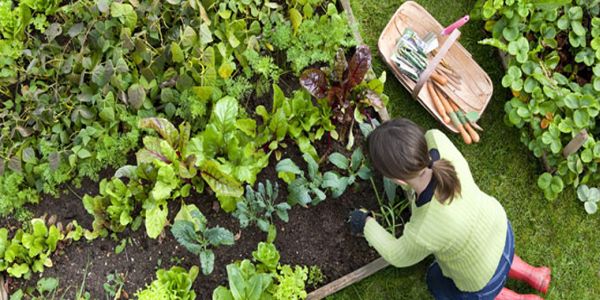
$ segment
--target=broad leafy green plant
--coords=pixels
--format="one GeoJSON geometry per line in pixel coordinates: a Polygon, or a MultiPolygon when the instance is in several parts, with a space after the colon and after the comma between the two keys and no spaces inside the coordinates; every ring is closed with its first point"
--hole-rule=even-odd
{"type": "Polygon", "coordinates": [[[288,183],[288,203],[293,204],[291,205],[299,204],[304,207],[308,206],[308,204],[316,205],[326,199],[326,195],[323,186],[323,176],[318,169],[318,164],[309,154],[304,154],[303,157],[308,166],[308,177],[305,177],[305,174],[290,158],[282,160],[277,164],[276,169],[278,176],[288,183]]]}
{"type": "Polygon", "coordinates": [[[371,178],[372,172],[366,164],[365,158],[360,148],[356,148],[353,152],[350,159],[349,159],[339,152],[335,152],[329,155],[328,160],[338,168],[344,171],[348,175],[341,175],[334,171],[329,171],[324,174],[323,179],[323,187],[331,190],[333,198],[338,198],[345,192],[347,188],[355,183],[357,179],[367,180],[371,178]]]}
{"type": "MultiPolygon", "coordinates": [[[[257,106],[256,112],[262,119],[262,126],[258,129],[261,134],[259,137],[260,142],[265,144],[268,143],[269,150],[277,150],[286,137],[292,137],[302,152],[311,155],[313,158],[318,159],[317,151],[311,143],[322,138],[325,133],[329,132],[336,140],[338,136],[334,126],[331,121],[331,109],[324,101],[319,101],[319,105],[315,105],[312,101],[310,95],[303,91],[295,91],[291,98],[287,98],[279,86],[273,84],[273,101],[272,108],[270,112],[262,105],[257,106]]],[[[276,154],[281,155],[277,151],[276,154]]]]}
{"type": "Polygon", "coordinates": [[[229,285],[229,289],[223,286],[218,287],[213,291],[212,300],[265,300],[270,298],[267,290],[273,281],[273,276],[268,273],[258,273],[255,266],[250,260],[245,259],[238,263],[226,265],[229,285]]]}
{"type": "Polygon", "coordinates": [[[42,273],[45,267],[52,267],[53,263],[50,257],[57,249],[59,242],[67,240],[80,240],[82,229],[76,222],[68,224],[66,232],[62,229],[62,223],[47,225],[44,219],[36,218],[31,220],[29,225],[17,230],[13,237],[9,240],[9,231],[5,228],[0,228],[0,271],[6,271],[9,276],[19,278],[30,278],[33,272],[42,273]]]}
{"type": "Polygon", "coordinates": [[[192,266],[189,271],[175,265],[168,270],[160,269],[156,272],[157,279],[155,280],[143,290],[138,291],[135,295],[140,300],[167,299],[171,299],[192,300],[196,299],[196,294],[192,287],[193,283],[198,276],[199,270],[197,266],[192,266]]]}
{"type": "Polygon", "coordinates": [[[171,232],[178,242],[189,251],[199,256],[201,266],[203,274],[207,275],[213,272],[215,253],[209,248],[224,245],[234,245],[234,235],[228,230],[218,226],[209,228],[205,217],[195,205],[191,204],[189,205],[183,204],[176,217],[171,229],[171,232]]]}
{"type": "Polygon", "coordinates": [[[305,70],[300,77],[300,83],[309,93],[318,99],[327,99],[332,109],[332,119],[340,128],[340,132],[341,138],[345,140],[347,134],[349,141],[349,149],[353,144],[352,128],[356,118],[359,124],[363,122],[359,112],[359,104],[362,102],[369,106],[374,106],[376,110],[384,106],[383,83],[385,80],[385,75],[379,79],[375,79],[365,82],[367,74],[371,67],[371,53],[369,47],[362,45],[357,47],[355,52],[349,62],[347,61],[343,50],[338,51],[336,57],[335,61],[332,65],[331,70],[324,70],[313,68],[305,70]]]}

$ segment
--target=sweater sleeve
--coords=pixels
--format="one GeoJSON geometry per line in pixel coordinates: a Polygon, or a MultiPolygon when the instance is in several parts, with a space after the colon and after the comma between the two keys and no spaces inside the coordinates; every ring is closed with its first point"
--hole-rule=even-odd
{"type": "Polygon", "coordinates": [[[413,234],[408,233],[405,227],[405,234],[399,238],[396,238],[386,230],[379,224],[375,220],[371,218],[366,223],[364,230],[364,234],[367,240],[374,249],[388,262],[392,265],[398,267],[405,267],[413,265],[419,262],[432,253],[417,242],[413,234]]]}

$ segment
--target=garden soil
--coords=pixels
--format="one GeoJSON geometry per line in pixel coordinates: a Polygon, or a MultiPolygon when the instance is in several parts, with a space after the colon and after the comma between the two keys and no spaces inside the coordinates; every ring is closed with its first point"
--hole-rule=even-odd
{"type": "MultiPolygon", "coordinates": [[[[58,295],[64,294],[66,299],[73,299],[84,283],[84,290],[90,293],[92,299],[105,299],[103,285],[110,273],[118,273],[125,277],[124,293],[122,299],[133,298],[134,293],[154,279],[157,268],[168,268],[174,265],[181,265],[186,268],[199,264],[199,258],[179,245],[167,228],[161,237],[155,240],[148,238],[143,226],[135,232],[128,229],[115,239],[107,238],[88,242],[83,239],[65,246],[52,257],[54,266],[45,270],[43,274],[36,274],[27,282],[20,280],[9,280],[9,287],[11,291],[22,286],[34,286],[40,277],[57,277],[60,282],[58,295]],[[116,254],[114,249],[124,237],[129,241],[123,252],[116,254]]],[[[357,269],[377,258],[376,253],[362,237],[351,236],[347,221],[348,212],[357,207],[377,209],[377,201],[369,182],[361,182],[358,186],[351,188],[338,199],[329,198],[318,205],[305,208],[296,205],[289,213],[289,223],[276,220],[277,234],[275,244],[281,255],[281,262],[294,265],[319,266],[326,277],[325,284],[357,269]]],[[[195,194],[184,200],[188,204],[196,204],[205,215],[210,226],[223,226],[236,234],[236,243],[232,246],[222,246],[214,249],[216,258],[214,271],[210,276],[199,275],[194,284],[199,299],[211,299],[213,289],[220,285],[227,285],[226,264],[251,257],[258,243],[266,239],[266,234],[252,226],[241,230],[237,219],[230,214],[220,210],[215,198],[205,193],[201,195],[195,194]]],[[[59,222],[65,224],[75,219],[85,228],[91,228],[93,217],[85,211],[81,199],[84,194],[96,195],[98,191],[98,184],[85,179],[81,188],[68,187],[58,200],[47,195],[40,204],[30,207],[35,217],[56,215],[59,222]]],[[[285,183],[277,179],[275,168],[276,162],[273,156],[270,164],[258,177],[260,182],[266,179],[279,181],[281,201],[287,196],[285,183]]],[[[299,166],[304,167],[299,151],[291,148],[283,156],[292,158],[299,166]]],[[[171,201],[169,207],[171,221],[179,209],[182,201],[171,201]]],[[[6,225],[15,223],[4,219],[6,225]]]]}
{"type": "MultiPolygon", "coordinates": [[[[53,267],[47,269],[41,274],[34,274],[29,281],[9,279],[9,288],[11,292],[21,287],[34,286],[40,277],[54,277],[59,279],[59,289],[57,295],[64,295],[64,299],[75,299],[80,290],[88,291],[92,299],[106,299],[103,285],[107,282],[107,275],[117,273],[126,279],[121,299],[133,299],[136,291],[143,288],[153,280],[157,269],[179,265],[188,269],[193,265],[199,265],[199,258],[186,250],[174,239],[167,226],[158,239],[149,239],[143,225],[136,232],[129,229],[118,235],[89,242],[84,239],[69,245],[61,245],[60,250],[52,256],[53,267]],[[116,254],[115,248],[123,239],[127,239],[127,245],[122,253],[116,254]]],[[[354,208],[363,207],[373,210],[379,208],[370,182],[361,181],[356,185],[350,188],[338,199],[329,198],[316,206],[306,207],[294,206],[289,212],[289,222],[275,221],[277,232],[275,244],[281,255],[281,263],[296,265],[319,266],[326,278],[322,285],[341,277],[369,263],[378,257],[377,253],[371,248],[363,237],[352,236],[347,221],[348,214],[354,208]]],[[[210,227],[219,226],[227,228],[237,236],[234,246],[223,246],[213,249],[216,258],[213,273],[208,276],[200,274],[193,285],[199,299],[211,299],[213,290],[220,285],[227,285],[226,265],[244,259],[250,259],[259,242],[266,240],[266,234],[253,225],[242,230],[236,218],[220,209],[215,197],[206,193],[195,194],[183,200],[187,204],[196,204],[205,215],[210,227]]],[[[92,228],[93,217],[85,211],[81,199],[85,194],[94,195],[98,194],[98,183],[86,179],[78,189],[69,185],[64,187],[65,192],[57,199],[46,195],[40,203],[29,208],[35,217],[56,215],[58,221],[64,224],[75,220],[85,228],[92,228]]],[[[258,175],[258,183],[268,179],[279,182],[279,202],[287,198],[286,184],[277,178],[275,167],[277,163],[273,154],[269,166],[258,175]]],[[[338,151],[350,156],[339,143],[326,136],[316,146],[318,152],[324,156],[334,151],[338,151]]],[[[290,158],[305,171],[306,166],[297,147],[283,149],[282,158],[290,158]]],[[[257,105],[265,105],[270,110],[270,101],[263,101],[268,97],[252,98],[244,105],[252,112],[257,105]]],[[[181,205],[181,199],[169,202],[169,220],[173,220],[181,205]]],[[[0,224],[14,232],[17,222],[6,218],[0,224]]],[[[288,84],[286,90],[298,89],[296,80],[286,80],[288,84]]],[[[362,137],[355,125],[354,130],[357,145],[362,144],[362,137]]],[[[320,171],[325,172],[333,167],[327,162],[323,162],[320,171]]],[[[110,177],[115,171],[107,170],[100,174],[100,178],[110,177]]],[[[286,145],[294,145],[293,141],[286,141],[286,145]]],[[[408,210],[402,215],[407,219],[408,210]]],[[[316,287],[307,287],[308,292],[316,287]]]]}

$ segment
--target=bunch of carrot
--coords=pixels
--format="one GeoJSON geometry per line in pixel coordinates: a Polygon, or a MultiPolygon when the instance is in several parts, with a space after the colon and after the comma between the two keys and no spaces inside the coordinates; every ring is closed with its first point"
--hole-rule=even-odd
{"type": "Polygon", "coordinates": [[[448,124],[452,123],[459,132],[466,144],[477,143],[480,141],[480,137],[473,127],[481,128],[474,123],[472,124],[467,118],[465,112],[449,97],[436,85],[440,84],[443,85],[447,82],[446,78],[437,74],[433,74],[438,77],[431,77],[435,82],[430,81],[426,83],[429,94],[436,109],[440,115],[444,123],[448,124]]]}

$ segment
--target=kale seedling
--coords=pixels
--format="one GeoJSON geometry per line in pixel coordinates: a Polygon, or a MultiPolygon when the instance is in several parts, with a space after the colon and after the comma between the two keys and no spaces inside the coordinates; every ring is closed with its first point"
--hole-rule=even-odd
{"type": "Polygon", "coordinates": [[[250,185],[246,185],[246,191],[245,195],[240,202],[237,203],[237,209],[234,213],[234,215],[240,222],[240,227],[245,228],[254,223],[264,232],[268,232],[270,227],[273,222],[273,214],[276,214],[279,218],[285,222],[288,222],[288,210],[291,209],[290,205],[285,202],[274,204],[278,197],[279,189],[278,184],[273,185],[268,179],[265,184],[259,183],[256,191],[254,191],[250,185]]]}

